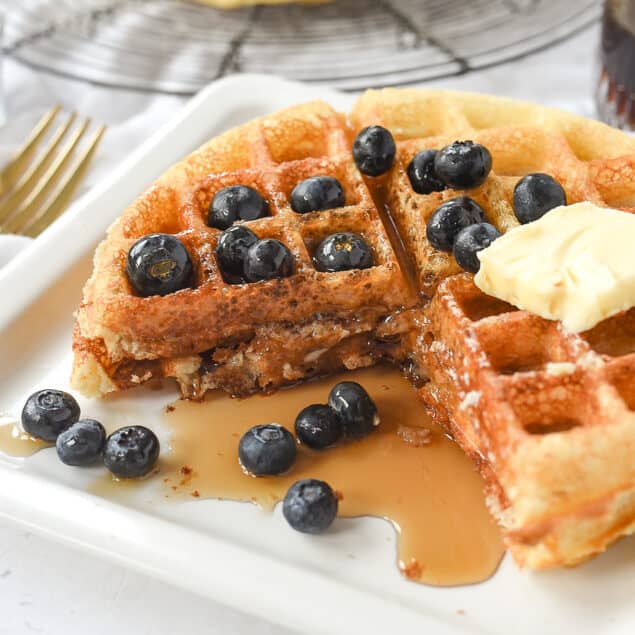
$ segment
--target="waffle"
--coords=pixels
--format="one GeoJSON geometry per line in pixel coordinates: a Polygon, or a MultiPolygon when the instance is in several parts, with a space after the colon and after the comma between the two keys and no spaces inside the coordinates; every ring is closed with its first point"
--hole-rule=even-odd
{"type": "Polygon", "coordinates": [[[403,273],[374,199],[352,160],[350,132],[342,117],[320,102],[293,108],[250,123],[217,138],[174,167],[137,200],[111,228],[95,255],[94,273],[86,285],[75,332],[73,384],[85,393],[93,396],[162,376],[176,376],[186,397],[200,397],[210,388],[221,387],[235,394],[270,389],[314,375],[371,364],[370,350],[376,329],[390,331],[399,320],[383,321],[416,300],[403,273]],[[271,216],[245,224],[260,238],[279,238],[291,251],[295,264],[294,276],[250,285],[230,285],[223,280],[213,252],[221,231],[208,227],[203,218],[216,191],[235,183],[255,187],[269,202],[271,216]],[[152,232],[175,233],[187,247],[197,272],[195,286],[168,296],[136,297],[124,272],[128,250],[137,239],[152,232]],[[360,233],[373,251],[375,266],[368,269],[334,273],[317,272],[310,256],[324,237],[339,230],[360,233]],[[344,188],[347,206],[328,211],[298,215],[289,208],[289,193],[300,180],[319,174],[336,176],[344,188]]]}
{"type": "Polygon", "coordinates": [[[414,194],[405,171],[415,152],[468,138],[484,144],[493,155],[493,170],[483,185],[466,193],[481,205],[490,221],[503,232],[517,224],[512,207],[512,189],[523,174],[548,171],[563,184],[569,204],[583,200],[632,211],[635,201],[635,139],[601,124],[543,107],[499,98],[441,91],[392,89],[363,94],[347,118],[320,101],[296,107],[248,123],[214,139],[169,170],[116,220],[96,252],[93,272],[76,315],[72,384],[93,397],[162,377],[175,377],[185,397],[198,398],[217,387],[236,395],[269,390],[312,377],[386,360],[402,366],[426,405],[476,463],[486,480],[490,508],[505,529],[506,540],[518,562],[537,568],[577,562],[605,548],[615,537],[630,532],[635,521],[632,461],[635,433],[628,371],[635,340],[635,317],[632,312],[609,320],[582,336],[567,336],[558,325],[524,313],[480,293],[448,254],[436,251],[426,242],[425,223],[439,203],[467,192],[451,190],[426,195],[414,194]],[[261,238],[277,238],[288,246],[296,263],[293,276],[245,285],[227,285],[218,269],[213,251],[220,232],[205,225],[204,218],[215,191],[235,183],[254,187],[268,200],[272,216],[245,223],[261,238]],[[189,250],[197,273],[195,286],[164,297],[137,297],[124,274],[128,249],[139,238],[155,231],[177,234],[189,250]],[[375,267],[333,274],[315,271],[311,257],[319,241],[338,230],[360,233],[373,250],[375,267]],[[360,128],[377,123],[389,128],[397,141],[396,165],[385,175],[376,179],[362,177],[351,158],[351,141],[360,128]],[[300,215],[289,209],[289,194],[297,182],[315,175],[335,175],[345,188],[347,207],[300,215]]]}
{"type": "Polygon", "coordinates": [[[444,91],[413,90],[370,91],[361,97],[353,109],[352,118],[356,130],[376,123],[390,130],[398,142],[398,157],[387,183],[387,203],[408,252],[414,258],[418,288],[429,299],[442,279],[462,271],[451,255],[434,249],[426,238],[426,222],[441,203],[456,196],[469,195],[485,210],[488,221],[504,232],[518,224],[512,205],[514,187],[521,177],[532,172],[546,172],[557,178],[566,190],[568,204],[586,200],[599,205],[625,209],[635,205],[635,140],[620,132],[598,123],[550,108],[496,97],[444,91]],[[492,153],[493,169],[483,186],[467,191],[450,189],[425,195],[414,193],[407,176],[407,166],[418,151],[428,148],[439,149],[459,139],[469,139],[483,144],[492,153]]]}
{"type": "Polygon", "coordinates": [[[559,322],[548,321],[483,294],[467,274],[452,277],[442,282],[425,312],[421,337],[421,355],[432,379],[417,392],[480,469],[486,483],[489,507],[505,530],[506,542],[517,562],[535,568],[576,563],[600,551],[619,536],[635,532],[635,414],[635,309],[616,316],[579,335],[566,332],[559,322]]]}

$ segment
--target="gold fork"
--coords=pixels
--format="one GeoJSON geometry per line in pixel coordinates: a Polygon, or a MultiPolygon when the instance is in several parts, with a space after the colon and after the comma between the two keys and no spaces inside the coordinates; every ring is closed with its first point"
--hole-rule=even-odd
{"type": "Polygon", "coordinates": [[[85,119],[74,127],[77,117],[76,113],[70,113],[66,118],[47,139],[43,148],[38,155],[38,149],[61,112],[61,107],[56,105],[43,116],[30,133],[27,139],[7,165],[0,172],[0,233],[14,233],[35,237],[50,225],[67,207],[75,190],[83,178],[91,158],[105,131],[105,126],[99,126],[79,153],[75,153],[90,124],[90,119],[85,119]]]}

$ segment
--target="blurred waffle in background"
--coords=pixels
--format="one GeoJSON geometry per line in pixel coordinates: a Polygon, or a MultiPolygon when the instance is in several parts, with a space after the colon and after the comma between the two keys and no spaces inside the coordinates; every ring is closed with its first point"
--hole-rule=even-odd
{"type": "Polygon", "coordinates": [[[323,4],[334,0],[193,0],[196,2],[223,9],[233,9],[247,6],[260,5],[265,5],[288,4],[295,2],[302,4],[323,4]]]}

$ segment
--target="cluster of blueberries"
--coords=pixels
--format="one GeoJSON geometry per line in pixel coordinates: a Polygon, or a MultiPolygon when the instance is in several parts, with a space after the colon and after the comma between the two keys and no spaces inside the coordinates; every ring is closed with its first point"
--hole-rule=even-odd
{"type": "MultiPolygon", "coordinates": [[[[256,189],[245,185],[232,185],[217,191],[209,206],[206,225],[224,231],[218,239],[215,252],[223,278],[230,284],[242,284],[287,277],[293,274],[294,268],[293,256],[287,246],[278,240],[269,238],[260,239],[247,227],[236,222],[252,221],[269,215],[269,204],[256,189]]],[[[152,234],[139,239],[129,251],[126,269],[128,277],[136,291],[142,296],[165,295],[190,286],[193,278],[193,267],[189,252],[178,237],[167,234],[152,234]]],[[[318,246],[312,258],[316,269],[322,272],[334,272],[368,268],[374,265],[373,255],[369,246],[360,235],[350,232],[339,232],[327,236],[318,246]]],[[[290,196],[291,208],[300,214],[342,207],[346,204],[345,192],[339,181],[331,176],[316,176],[305,179],[295,186],[290,196]]]]}
{"type": "MultiPolygon", "coordinates": [[[[428,148],[417,153],[408,165],[407,173],[411,186],[416,193],[425,195],[451,188],[462,190],[475,188],[483,184],[492,168],[492,157],[486,147],[472,141],[457,141],[439,150],[428,148]]],[[[476,254],[491,244],[501,234],[494,226],[487,222],[484,210],[471,197],[461,196],[446,201],[435,210],[428,221],[426,229],[427,238],[431,245],[438,250],[453,253],[457,263],[465,270],[476,274],[481,264],[476,254]]],[[[566,195],[560,183],[548,174],[536,173],[525,176],[519,181],[514,189],[513,204],[515,214],[520,223],[528,223],[536,220],[555,207],[566,204],[566,195]]],[[[353,154],[360,171],[370,176],[379,176],[392,167],[395,155],[395,142],[390,132],[379,126],[372,126],[361,131],[353,145],[353,154]]]]}
{"type": "MultiPolygon", "coordinates": [[[[236,222],[255,220],[270,215],[269,204],[257,190],[245,185],[232,185],[217,191],[208,208],[207,225],[223,231],[217,242],[216,253],[222,276],[229,284],[242,284],[291,276],[294,270],[293,256],[287,246],[273,238],[260,239],[247,227],[236,222]]],[[[492,157],[486,147],[472,141],[457,141],[439,150],[425,149],[416,154],[408,166],[407,174],[413,190],[419,194],[429,194],[450,188],[462,190],[477,188],[485,181],[492,167],[492,157]]],[[[438,250],[452,253],[460,267],[475,274],[481,265],[476,254],[491,244],[501,233],[487,221],[485,211],[471,197],[459,196],[446,201],[435,210],[427,222],[426,233],[429,243],[438,250]]],[[[133,286],[141,296],[165,295],[190,286],[193,280],[194,268],[186,247],[175,235],[153,234],[137,240],[129,252],[126,271],[133,286]]],[[[372,250],[360,235],[341,231],[326,237],[317,248],[312,259],[317,271],[332,272],[369,268],[374,264],[372,250]]],[[[513,199],[514,211],[521,224],[534,221],[556,206],[566,204],[566,195],[561,185],[549,174],[537,173],[526,176],[516,184],[513,199]]],[[[392,168],[396,154],[396,145],[392,133],[380,126],[370,126],[360,131],[353,144],[352,155],[360,171],[368,177],[378,177],[392,168]]],[[[291,209],[300,214],[342,207],[346,204],[346,195],[341,183],[333,176],[313,176],[295,185],[290,196],[291,209]]]]}
{"type": "MultiPolygon", "coordinates": [[[[71,394],[56,389],[43,389],[32,394],[25,403],[21,417],[23,429],[33,437],[55,444],[58,457],[64,464],[72,466],[92,466],[101,458],[107,469],[118,478],[139,478],[149,473],[156,463],[160,450],[159,440],[152,431],[141,425],[125,426],[106,436],[104,425],[93,419],[80,419],[80,406],[71,394]]],[[[313,450],[322,450],[335,445],[344,438],[360,439],[368,435],[379,422],[376,405],[362,386],[355,382],[340,382],[329,391],[328,404],[312,404],[303,409],[296,418],[295,429],[297,440],[313,450]]],[[[245,471],[254,476],[278,475],[286,472],[293,466],[297,453],[296,441],[291,433],[281,425],[272,423],[253,427],[244,434],[239,443],[238,453],[240,463],[245,471]]],[[[336,494],[326,482],[315,479],[303,479],[296,482],[289,488],[283,503],[283,514],[293,528],[304,533],[321,533],[329,527],[337,514],[338,502],[336,494]]]]}
{"type": "MultiPolygon", "coordinates": [[[[295,433],[299,442],[314,450],[320,450],[333,446],[344,438],[360,439],[368,435],[379,422],[376,406],[364,388],[356,382],[341,382],[334,386],[329,395],[327,404],[314,404],[306,407],[298,415],[295,422],[295,433]]],[[[253,476],[270,476],[285,473],[292,467],[297,455],[296,441],[291,433],[280,424],[272,424],[254,426],[244,434],[239,443],[239,460],[244,470],[253,476]]],[[[325,531],[332,523],[337,513],[338,503],[336,494],[326,482],[315,479],[304,479],[296,482],[289,488],[283,503],[283,514],[289,524],[298,531],[315,534],[325,531]]]]}
{"type": "MultiPolygon", "coordinates": [[[[223,231],[217,242],[216,253],[220,269],[224,279],[231,284],[240,284],[290,276],[293,272],[293,258],[290,251],[283,243],[274,239],[259,239],[250,229],[243,225],[235,225],[223,231]]],[[[366,242],[359,235],[349,232],[338,232],[327,237],[319,244],[313,259],[316,270],[325,272],[347,271],[353,269],[363,269],[373,266],[374,262],[372,253],[366,242]]]]}
{"type": "MultiPolygon", "coordinates": [[[[494,226],[487,222],[484,210],[471,197],[461,196],[446,201],[433,212],[427,223],[426,235],[431,245],[439,250],[453,253],[456,261],[465,270],[472,273],[478,272],[480,265],[477,253],[491,244],[501,234],[494,226]]],[[[492,167],[491,155],[485,146],[470,141],[458,141],[440,150],[424,150],[414,157],[408,168],[408,175],[414,190],[425,194],[435,191],[441,191],[449,187],[456,189],[469,189],[477,187],[484,182],[492,167]]],[[[566,204],[566,195],[560,183],[548,174],[537,173],[524,176],[515,186],[513,197],[513,206],[516,217],[523,224],[537,220],[554,207],[566,204]]]]}
{"type": "MultiPolygon", "coordinates": [[[[244,185],[236,185],[223,188],[214,195],[208,210],[207,225],[223,231],[217,242],[216,253],[221,272],[225,280],[233,285],[290,276],[294,271],[293,255],[282,242],[274,239],[260,239],[244,225],[235,225],[236,222],[255,220],[269,215],[269,204],[255,189],[244,185]]],[[[317,248],[312,258],[317,271],[332,272],[369,268],[374,264],[372,251],[362,237],[350,232],[339,232],[326,237],[317,248]]],[[[346,204],[345,192],[339,181],[331,176],[314,176],[301,181],[291,192],[290,201],[293,211],[300,214],[342,207],[346,204]]]]}
{"type": "Polygon", "coordinates": [[[63,391],[54,389],[45,389],[33,393],[27,400],[23,408],[21,418],[23,429],[33,437],[55,444],[58,457],[64,464],[72,466],[89,466],[95,464],[101,456],[104,464],[111,473],[120,478],[136,478],[146,475],[154,466],[158,458],[160,448],[158,439],[153,432],[144,426],[136,425],[120,428],[107,437],[102,423],[92,419],[80,419],[80,407],[73,396],[63,391]]]}

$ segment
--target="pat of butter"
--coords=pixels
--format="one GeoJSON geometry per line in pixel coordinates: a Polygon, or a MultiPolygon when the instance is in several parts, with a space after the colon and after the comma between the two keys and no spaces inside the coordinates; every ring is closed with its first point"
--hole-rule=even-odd
{"type": "Polygon", "coordinates": [[[539,220],[512,229],[478,254],[481,264],[480,270],[475,277],[475,283],[484,292],[544,318],[561,321],[567,330],[577,332],[587,330],[606,318],[635,306],[635,214],[596,206],[588,202],[554,208],[539,220]]]}

